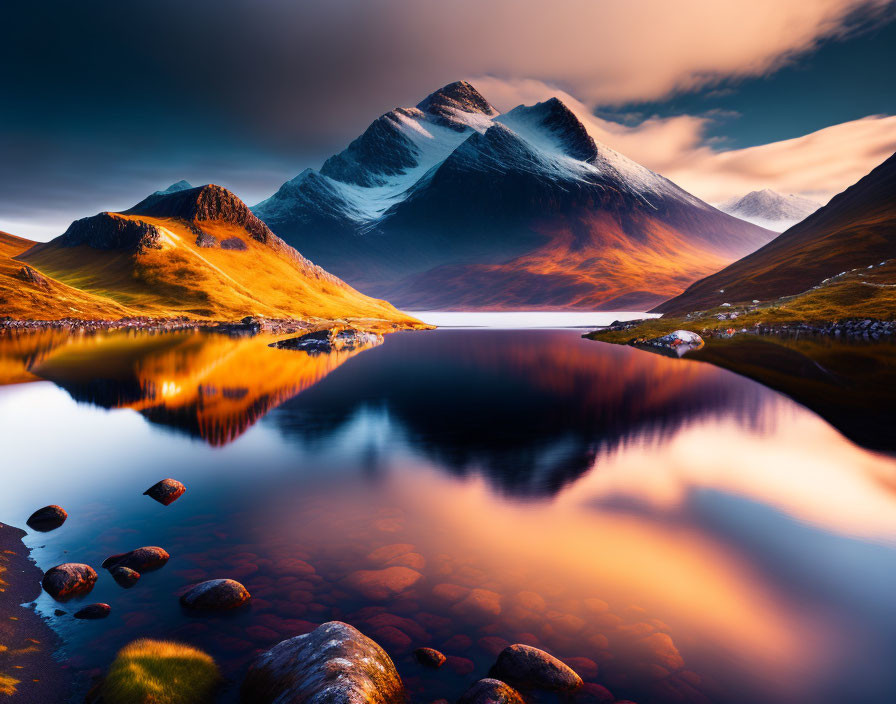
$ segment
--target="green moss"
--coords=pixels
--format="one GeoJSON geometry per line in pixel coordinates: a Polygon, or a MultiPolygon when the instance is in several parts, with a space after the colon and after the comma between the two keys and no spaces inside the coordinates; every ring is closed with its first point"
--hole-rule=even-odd
{"type": "Polygon", "coordinates": [[[190,646],[172,642],[141,639],[128,644],[118,653],[102,686],[101,694],[105,704],[199,704],[210,701],[220,679],[220,674],[214,660],[207,654],[190,646]]]}

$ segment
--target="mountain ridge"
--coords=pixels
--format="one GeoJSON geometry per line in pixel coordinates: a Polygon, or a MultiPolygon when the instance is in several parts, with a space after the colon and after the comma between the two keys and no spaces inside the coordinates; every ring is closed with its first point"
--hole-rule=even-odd
{"type": "Polygon", "coordinates": [[[719,209],[731,215],[778,232],[782,232],[803,220],[822,206],[820,203],[793,194],[783,195],[769,188],[749,192],[741,197],[732,198],[719,205],[719,209]]]}
{"type": "Polygon", "coordinates": [[[767,242],[773,233],[720,212],[669,181],[596,141],[580,118],[557,98],[499,114],[469,83],[457,82],[431,94],[414,108],[398,108],[379,118],[344,151],[327,160],[319,172],[307,169],[252,210],[277,233],[346,280],[408,308],[432,307],[460,309],[531,306],[538,308],[605,306],[641,286],[644,277],[611,266],[621,258],[638,260],[647,266],[652,288],[639,297],[642,305],[654,305],[685,288],[688,283],[767,242]],[[500,301],[500,289],[530,289],[534,294],[500,301]],[[477,286],[465,287],[462,279],[476,276],[477,286]],[[388,159],[379,160],[378,154],[395,146],[388,159]],[[659,255],[678,262],[679,272],[659,255]],[[447,129],[441,120],[447,115],[454,123],[447,129]],[[552,246],[562,255],[551,259],[552,246]]]}

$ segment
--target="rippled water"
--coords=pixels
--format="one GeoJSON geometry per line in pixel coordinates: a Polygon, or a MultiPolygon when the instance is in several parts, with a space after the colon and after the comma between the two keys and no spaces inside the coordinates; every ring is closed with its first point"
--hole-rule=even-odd
{"type": "MultiPolygon", "coordinates": [[[[896,700],[896,504],[894,459],[856,447],[813,412],[755,382],[707,364],[582,340],[576,330],[444,330],[389,335],[381,347],[319,356],[267,347],[268,340],[189,334],[138,337],[116,334],[76,339],[55,335],[0,340],[0,426],[3,430],[4,491],[0,497],[1,520],[20,526],[35,507],[61,503],[71,516],[60,530],[26,538],[42,569],[67,560],[99,564],[107,555],[145,545],[162,545],[173,558],[125,592],[104,571],[88,601],[107,601],[114,611],[105,621],[85,622],[52,615],[57,605],[44,595],[37,604],[63,636],[66,660],[81,673],[81,686],[126,643],[139,635],[180,639],[209,650],[237,682],[255,652],[331,618],[350,622],[378,640],[392,655],[416,703],[455,697],[485,672],[506,642],[534,643],[568,660],[589,681],[638,702],[888,703],[896,700]],[[254,595],[250,609],[198,619],[181,611],[176,596],[183,585],[216,576],[240,579],[254,595]],[[140,494],[166,475],[185,482],[188,493],[167,508],[140,494]],[[437,672],[422,670],[409,653],[422,644],[442,649],[451,659],[437,672]]],[[[222,701],[235,701],[236,686],[229,686],[222,701]]]]}

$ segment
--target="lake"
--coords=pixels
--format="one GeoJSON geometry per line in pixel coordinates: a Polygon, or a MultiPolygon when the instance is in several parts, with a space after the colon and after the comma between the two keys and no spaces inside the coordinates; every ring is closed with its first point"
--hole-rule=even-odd
{"type": "MultiPolygon", "coordinates": [[[[331,619],[347,620],[378,641],[393,657],[414,702],[456,698],[487,670],[506,643],[526,642],[548,650],[621,699],[648,702],[892,704],[896,696],[896,462],[890,454],[860,448],[814,412],[766,386],[710,364],[585,340],[568,322],[473,328],[458,318],[453,328],[388,335],[380,346],[322,355],[270,348],[269,339],[190,333],[157,335],[113,333],[71,338],[57,332],[0,339],[0,423],[3,429],[4,490],[0,496],[0,520],[22,527],[31,511],[54,502],[66,508],[70,519],[57,530],[25,539],[41,569],[71,560],[98,566],[107,555],[154,544],[171,553],[169,564],[124,591],[104,571],[87,601],[109,602],[113,614],[93,623],[53,614],[59,606],[44,594],[36,603],[65,643],[60,656],[78,672],[76,700],[125,643],[144,636],[186,641],[210,652],[232,679],[220,701],[235,702],[242,672],[258,651],[331,619]],[[219,576],[239,579],[254,596],[248,609],[199,618],[182,611],[176,596],[185,585],[219,576]],[[167,508],[141,494],[165,476],[183,481],[188,492],[167,508]],[[426,670],[415,663],[411,651],[426,644],[450,656],[443,669],[426,670]]],[[[871,411],[861,425],[873,429],[877,419],[871,411]]]]}

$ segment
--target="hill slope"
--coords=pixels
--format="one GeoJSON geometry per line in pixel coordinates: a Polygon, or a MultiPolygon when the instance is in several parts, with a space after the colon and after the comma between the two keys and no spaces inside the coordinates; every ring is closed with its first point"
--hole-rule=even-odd
{"type": "Polygon", "coordinates": [[[852,269],[876,266],[896,255],[896,155],[893,155],[848,189],[834,197],[828,204],[763,247],[715,274],[693,284],[682,294],[656,307],[655,312],[676,314],[708,309],[726,302],[732,303],[756,299],[762,301],[798,294],[852,269]]]}
{"type": "MultiPolygon", "coordinates": [[[[85,296],[98,307],[79,313],[76,317],[117,317],[121,315],[182,316],[229,320],[249,315],[277,318],[370,319],[407,323],[414,321],[384,301],[368,298],[302,256],[272,233],[234,194],[214,184],[196,188],[183,187],[157,192],[124,213],[105,213],[75,221],[63,235],[46,244],[36,244],[15,258],[85,296]]],[[[43,308],[25,309],[26,317],[37,318],[46,315],[43,308]]]]}
{"type": "Polygon", "coordinates": [[[517,309],[650,307],[695,279],[766,243],[772,233],[721,212],[593,139],[583,121],[557,98],[532,106],[520,106],[501,116],[470,83],[457,82],[434,92],[414,108],[398,108],[380,117],[343,152],[327,160],[319,172],[307,169],[253,209],[273,230],[327,268],[352,283],[407,308],[517,309]]]}

